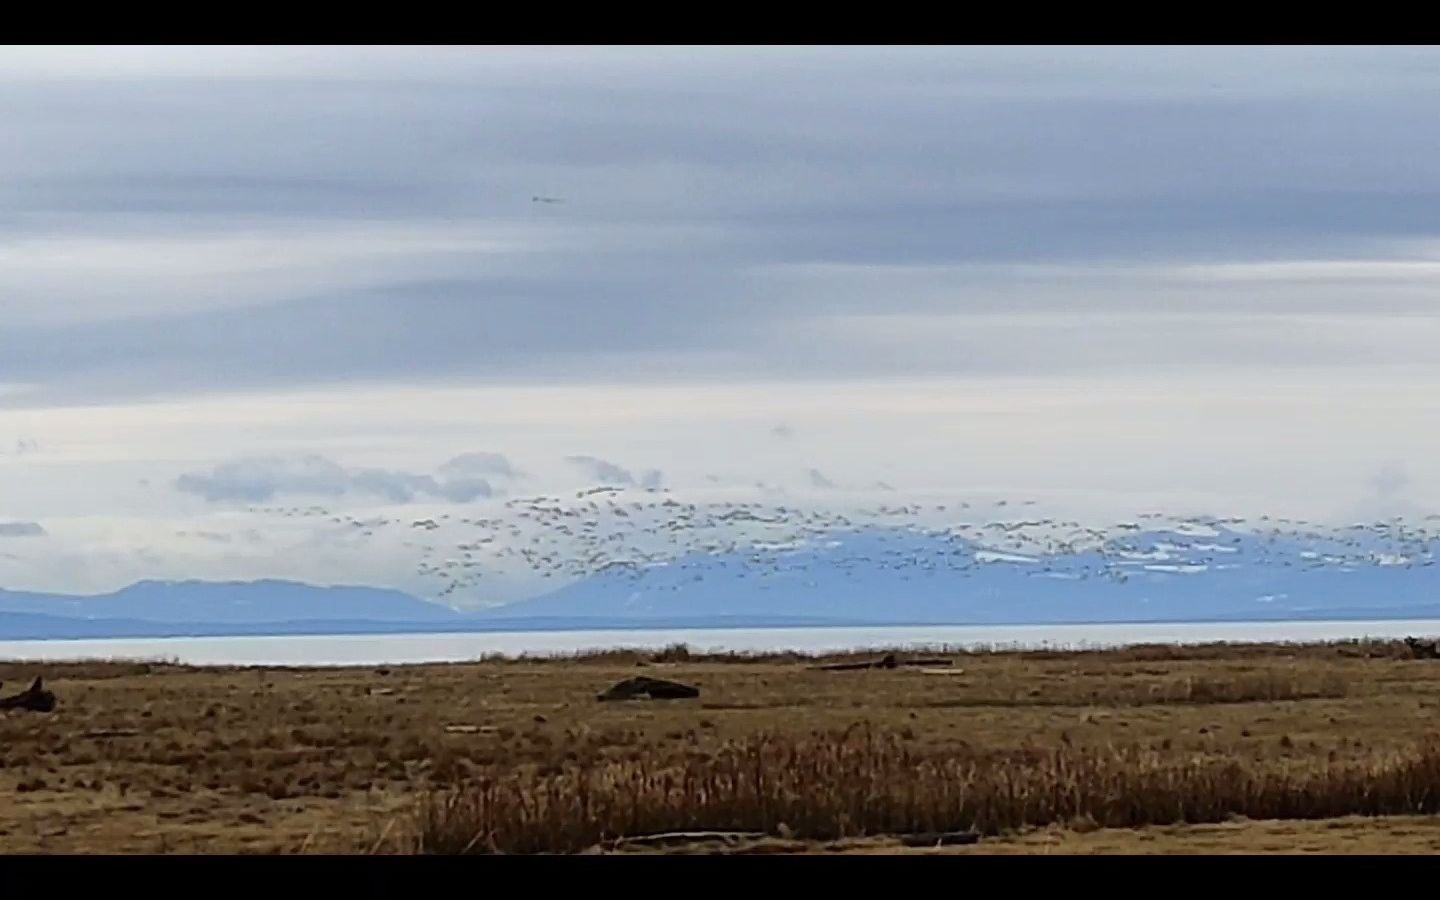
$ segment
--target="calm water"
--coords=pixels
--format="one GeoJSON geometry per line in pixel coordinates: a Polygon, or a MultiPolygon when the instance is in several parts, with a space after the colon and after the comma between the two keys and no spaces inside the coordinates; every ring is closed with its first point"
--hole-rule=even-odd
{"type": "Polygon", "coordinates": [[[988,626],[519,632],[463,634],[429,634],[18,641],[0,642],[0,659],[37,660],[112,659],[173,659],[196,665],[359,665],[465,661],[484,654],[539,655],[605,648],[656,648],[684,642],[696,650],[741,651],[785,650],[824,651],[886,647],[1007,645],[1026,647],[1094,647],[1144,643],[1199,643],[1217,641],[1310,641],[1368,637],[1383,638],[1440,634],[1440,620],[1400,620],[1369,622],[1194,623],[988,626]]]}

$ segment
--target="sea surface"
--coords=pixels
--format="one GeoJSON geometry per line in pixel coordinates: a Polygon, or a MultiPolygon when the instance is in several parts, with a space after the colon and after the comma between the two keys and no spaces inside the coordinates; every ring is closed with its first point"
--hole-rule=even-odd
{"type": "Polygon", "coordinates": [[[0,641],[0,660],[48,661],[114,659],[176,661],[193,665],[318,666],[368,665],[467,661],[486,655],[547,655],[608,648],[657,648],[684,642],[697,651],[750,651],[793,650],[813,652],[876,648],[967,647],[992,646],[1027,648],[1090,648],[1145,643],[1274,642],[1440,635],[1440,620],[1391,620],[1385,621],[1091,624],[987,626],[943,626],[498,632],[458,634],[319,635],[77,640],[0,641]]]}

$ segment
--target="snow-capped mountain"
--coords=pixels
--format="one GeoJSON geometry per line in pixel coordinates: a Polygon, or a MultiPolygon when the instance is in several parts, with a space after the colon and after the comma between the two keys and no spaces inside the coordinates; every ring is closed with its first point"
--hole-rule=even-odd
{"type": "Polygon", "coordinates": [[[1020,551],[958,535],[900,529],[862,529],[800,544],[755,547],[724,553],[691,553],[672,561],[636,566],[621,565],[540,597],[504,607],[506,615],[615,617],[640,620],[681,615],[821,616],[892,623],[996,623],[1353,617],[1431,614],[1440,608],[1440,541],[1382,534],[1367,527],[1302,538],[1194,524],[1172,529],[1121,531],[1084,548],[1051,541],[1048,551],[1020,551]]]}

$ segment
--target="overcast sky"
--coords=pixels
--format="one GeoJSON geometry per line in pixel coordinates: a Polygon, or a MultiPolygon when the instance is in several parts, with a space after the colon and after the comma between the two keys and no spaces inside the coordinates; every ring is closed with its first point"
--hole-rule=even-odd
{"type": "Polygon", "coordinates": [[[1011,495],[1101,520],[1159,506],[1186,512],[1299,515],[1332,521],[1438,508],[1440,475],[1440,51],[1424,48],[44,48],[0,51],[0,588],[104,590],[144,577],[283,577],[390,584],[423,592],[402,546],[364,549],[244,510],[255,502],[434,511],[624,478],[676,490],[761,489],[836,503],[883,480],[901,496],[1011,495]]]}

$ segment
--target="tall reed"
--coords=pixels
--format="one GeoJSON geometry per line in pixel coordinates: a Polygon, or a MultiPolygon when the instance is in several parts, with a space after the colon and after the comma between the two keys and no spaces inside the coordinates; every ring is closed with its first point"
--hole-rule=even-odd
{"type": "Polygon", "coordinates": [[[827,840],[856,836],[970,829],[989,834],[1020,827],[1085,820],[1104,827],[1213,822],[1235,815],[1258,819],[1300,819],[1440,812],[1440,740],[1431,738],[1407,751],[1361,759],[1315,761],[1298,765],[1288,760],[1244,760],[1160,753],[1140,745],[1102,749],[1071,747],[998,753],[914,752],[895,734],[855,727],[847,732],[795,738],[762,735],[727,745],[716,754],[664,764],[643,759],[561,769],[559,773],[513,772],[442,788],[421,797],[411,832],[410,849],[424,853],[573,853],[619,837],[689,830],[789,833],[801,839],[827,840]]]}

